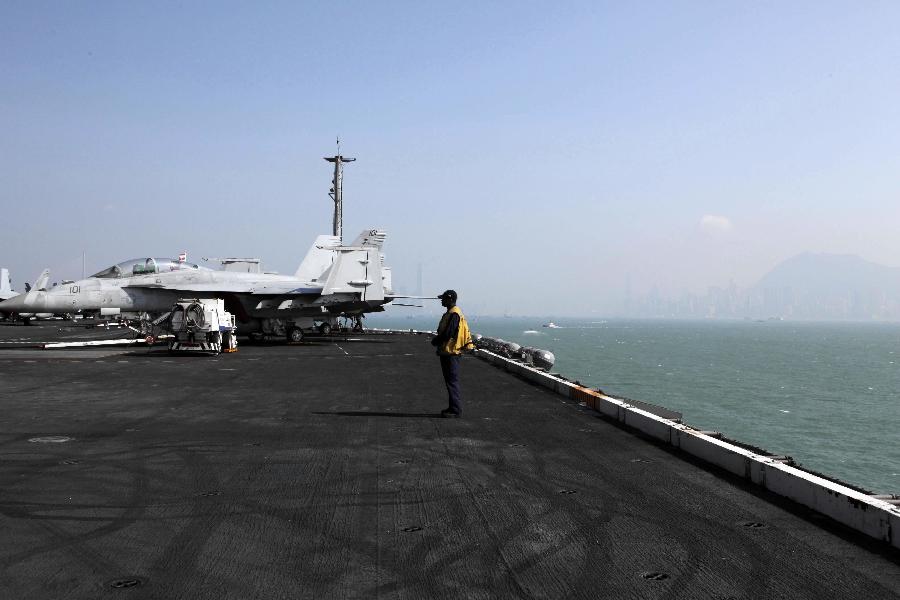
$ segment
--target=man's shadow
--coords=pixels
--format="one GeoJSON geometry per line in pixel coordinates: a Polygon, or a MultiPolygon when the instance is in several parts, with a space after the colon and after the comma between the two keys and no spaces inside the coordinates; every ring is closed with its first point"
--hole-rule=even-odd
{"type": "Polygon", "coordinates": [[[332,412],[316,411],[311,414],[320,415],[326,415],[348,417],[392,417],[415,418],[443,418],[439,413],[418,413],[396,412],[383,412],[361,411],[342,411],[332,412]]]}

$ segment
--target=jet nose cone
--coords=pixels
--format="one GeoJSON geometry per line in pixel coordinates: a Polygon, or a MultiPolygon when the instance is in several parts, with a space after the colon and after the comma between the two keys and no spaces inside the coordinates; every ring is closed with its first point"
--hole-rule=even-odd
{"type": "Polygon", "coordinates": [[[25,307],[24,302],[24,298],[25,294],[21,294],[0,302],[0,312],[9,313],[18,312],[22,312],[25,307]]]}

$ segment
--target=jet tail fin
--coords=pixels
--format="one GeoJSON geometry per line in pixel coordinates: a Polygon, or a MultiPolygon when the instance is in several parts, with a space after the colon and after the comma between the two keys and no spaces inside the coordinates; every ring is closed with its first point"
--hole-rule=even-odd
{"type": "Polygon", "coordinates": [[[387,233],[385,230],[377,229],[370,229],[366,230],[363,230],[349,246],[355,247],[368,246],[374,246],[380,250],[382,247],[386,238],[387,233]]]}
{"type": "Polygon", "coordinates": [[[319,279],[329,267],[331,267],[334,260],[334,248],[340,245],[340,240],[338,237],[329,235],[320,235],[317,238],[296,271],[295,276],[305,281],[315,281],[319,279]]]}
{"type": "Polygon", "coordinates": [[[12,293],[11,282],[10,277],[9,270],[5,268],[0,268],[0,295],[7,295],[12,293]]]}
{"type": "Polygon", "coordinates": [[[330,270],[322,291],[322,296],[340,293],[360,293],[360,299],[366,301],[379,301],[384,300],[384,285],[380,253],[377,248],[342,247],[334,249],[335,261],[330,270]]]}
{"type": "Polygon", "coordinates": [[[392,272],[390,267],[384,266],[383,261],[383,255],[381,255],[382,269],[382,277],[384,292],[388,295],[393,294],[392,279],[392,272]]]}
{"type": "Polygon", "coordinates": [[[50,277],[50,269],[46,267],[41,273],[35,281],[31,288],[32,290],[41,291],[46,291],[49,283],[50,277]]]}

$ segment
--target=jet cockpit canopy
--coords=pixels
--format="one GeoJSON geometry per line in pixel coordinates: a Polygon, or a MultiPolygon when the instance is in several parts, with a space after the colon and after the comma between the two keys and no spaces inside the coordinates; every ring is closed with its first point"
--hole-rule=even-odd
{"type": "Polygon", "coordinates": [[[96,273],[92,277],[109,279],[184,270],[211,270],[193,263],[182,262],[172,258],[139,258],[122,262],[96,273]]]}

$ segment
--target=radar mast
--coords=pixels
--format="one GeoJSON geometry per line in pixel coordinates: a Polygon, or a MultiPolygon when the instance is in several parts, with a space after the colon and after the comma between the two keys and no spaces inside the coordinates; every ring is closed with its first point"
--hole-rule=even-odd
{"type": "Polygon", "coordinates": [[[340,152],[340,141],[338,137],[337,142],[337,154],[332,157],[324,157],[325,160],[334,164],[334,174],[331,189],[329,195],[334,202],[333,231],[333,235],[337,237],[343,244],[342,235],[342,183],[343,163],[354,162],[356,158],[343,157],[340,152]]]}

